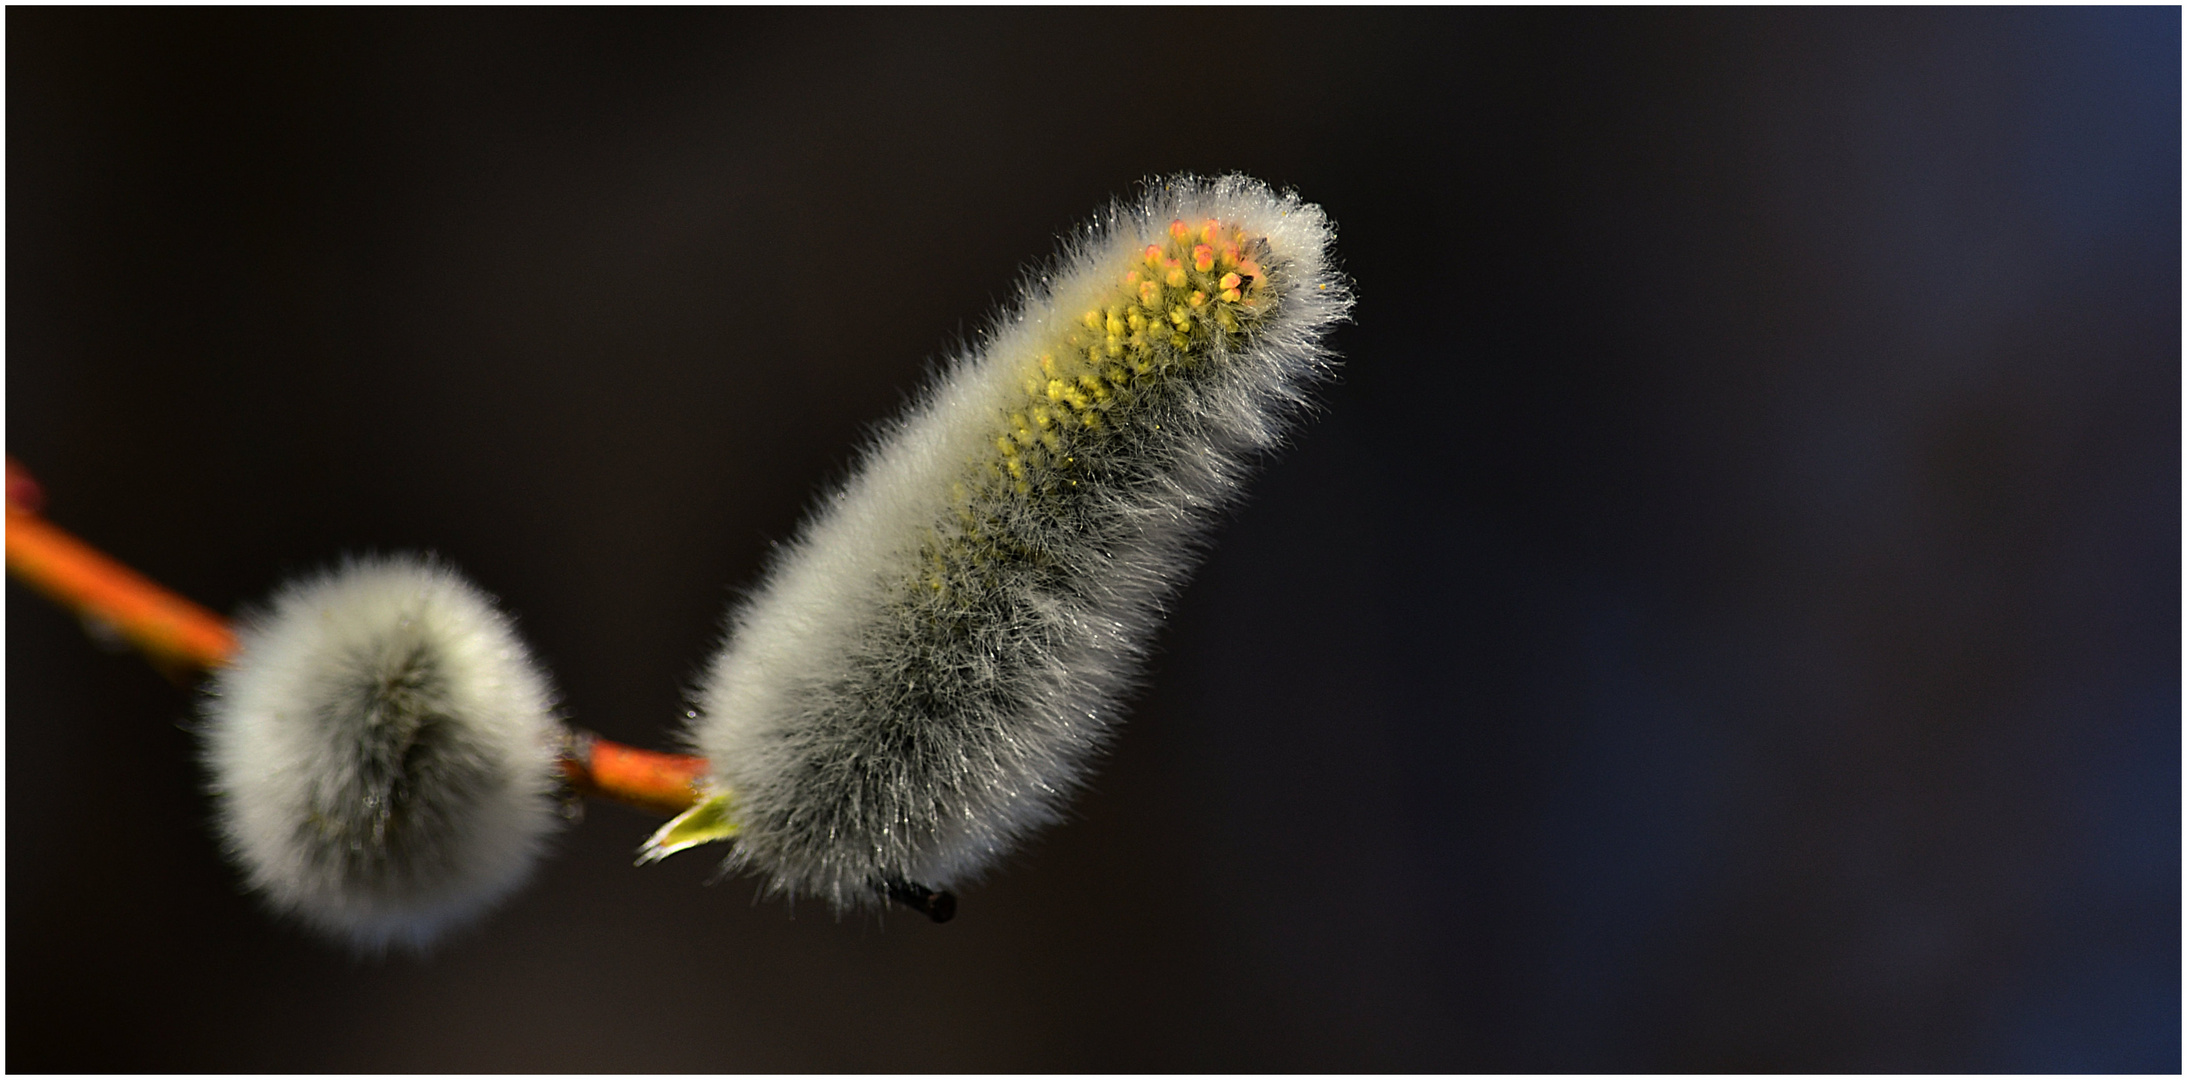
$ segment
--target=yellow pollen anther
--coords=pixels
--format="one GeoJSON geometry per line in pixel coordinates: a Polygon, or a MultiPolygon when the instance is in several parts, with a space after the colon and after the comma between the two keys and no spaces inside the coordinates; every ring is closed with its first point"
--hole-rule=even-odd
{"type": "MultiPolygon", "coordinates": [[[[1131,252],[1094,305],[1077,319],[1051,325],[1030,366],[1021,368],[1025,393],[1014,410],[998,410],[1004,423],[994,441],[997,452],[950,489],[955,516],[963,518],[963,531],[933,552],[933,559],[950,566],[979,566],[985,549],[979,548],[977,500],[1014,490],[1026,498],[1077,485],[1063,450],[1065,441],[1087,438],[1079,429],[1102,430],[1104,411],[1131,410],[1136,417],[1142,396],[1155,391],[1161,380],[1211,360],[1209,353],[1238,338],[1269,307],[1268,278],[1252,255],[1267,253],[1267,243],[1228,223],[1207,219],[1192,223],[1171,221],[1165,243],[1151,243],[1131,252]]],[[[948,597],[955,588],[946,573],[931,580],[935,592],[948,597]]]]}

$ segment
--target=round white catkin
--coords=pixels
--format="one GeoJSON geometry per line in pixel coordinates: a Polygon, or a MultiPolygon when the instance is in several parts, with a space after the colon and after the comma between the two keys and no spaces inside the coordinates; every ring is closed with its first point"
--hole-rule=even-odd
{"type": "Polygon", "coordinates": [[[1058,261],[1024,281],[1019,298],[866,448],[852,477],[820,504],[729,620],[726,643],[703,674],[687,741],[711,760],[710,786],[726,795],[737,833],[724,870],[758,870],[775,893],[822,898],[839,910],[958,885],[981,873],[1031,830],[1051,822],[1107,737],[1165,609],[1197,560],[1216,515],[1237,500],[1252,457],[1275,445],[1337,363],[1322,341],[1353,301],[1332,260],[1333,227],[1319,207],[1237,176],[1152,180],[1136,202],[1116,204],[1067,237],[1058,261]]]}
{"type": "Polygon", "coordinates": [[[204,746],[220,833],[232,858],[273,908],[371,955],[396,945],[422,952],[442,933],[483,913],[522,884],[561,817],[556,795],[558,727],[550,683],[490,597],[430,557],[398,556],[347,560],[340,568],[285,585],[262,612],[241,621],[237,658],[216,674],[205,706],[204,746]]]}

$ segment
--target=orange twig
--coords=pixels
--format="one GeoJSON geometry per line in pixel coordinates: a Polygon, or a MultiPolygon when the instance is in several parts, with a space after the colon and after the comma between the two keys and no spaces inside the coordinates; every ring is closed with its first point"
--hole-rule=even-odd
{"type": "Polygon", "coordinates": [[[709,767],[705,758],[643,750],[606,740],[587,732],[573,731],[559,760],[567,784],[579,794],[612,800],[670,817],[689,809],[698,799],[699,787],[709,767]]]}
{"type": "Polygon", "coordinates": [[[107,625],[155,659],[209,668],[224,663],[235,647],[235,639],[226,622],[217,615],[139,575],[33,513],[10,502],[6,512],[6,562],[9,571],[30,586],[84,617],[107,625]]]}
{"type": "MultiPolygon", "coordinates": [[[[237,641],[226,619],[155,583],[47,521],[36,512],[41,489],[10,457],[6,463],[6,564],[12,575],[85,619],[113,627],[158,665],[210,669],[227,664],[236,651],[237,641]]],[[[616,743],[588,733],[572,732],[559,762],[566,780],[574,791],[672,817],[697,802],[697,786],[708,769],[705,758],[648,751],[616,743]]]]}

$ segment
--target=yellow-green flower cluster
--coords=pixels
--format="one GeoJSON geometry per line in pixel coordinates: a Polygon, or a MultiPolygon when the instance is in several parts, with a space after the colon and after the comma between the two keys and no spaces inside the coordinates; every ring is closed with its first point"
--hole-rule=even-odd
{"type": "MultiPolygon", "coordinates": [[[[1054,340],[1024,362],[1024,404],[1009,414],[992,442],[1000,457],[987,463],[986,473],[1022,497],[1045,485],[1075,482],[1064,473],[1075,461],[1069,450],[1076,437],[1101,432],[1113,410],[1128,409],[1160,380],[1195,364],[1242,334],[1262,312],[1267,278],[1258,260],[1266,241],[1211,218],[1195,225],[1173,220],[1164,243],[1147,245],[1118,277],[1103,306],[1086,308],[1075,323],[1057,328],[1054,340]]],[[[968,517],[972,492],[959,486],[958,501],[968,517]]]]}
{"type": "Polygon", "coordinates": [[[1110,409],[1128,408],[1149,383],[1206,357],[1218,340],[1236,337],[1259,314],[1265,275],[1254,255],[1263,242],[1211,218],[1194,227],[1180,220],[1171,223],[1166,244],[1147,244],[1131,269],[1124,271],[1105,306],[1084,310],[1076,325],[1062,329],[1055,347],[1041,351],[1029,366],[1024,383],[1028,404],[1008,417],[1009,428],[994,440],[1018,494],[1028,494],[1040,468],[1056,461],[1065,436],[1075,428],[1099,432],[1110,409]]]}
{"type": "Polygon", "coordinates": [[[1040,557],[993,533],[994,496],[1030,500],[1080,483],[1074,473],[1088,442],[1114,433],[1119,423],[1129,423],[1132,409],[1168,379],[1186,372],[1244,336],[1269,307],[1268,275],[1261,264],[1268,242],[1231,224],[1208,218],[1196,224],[1172,220],[1163,241],[1137,251],[1106,293],[1023,360],[1022,401],[1004,416],[991,442],[996,454],[979,462],[952,490],[962,537],[927,541],[925,587],[946,594],[952,570],[982,565],[998,543],[1020,557],[1040,557]]]}

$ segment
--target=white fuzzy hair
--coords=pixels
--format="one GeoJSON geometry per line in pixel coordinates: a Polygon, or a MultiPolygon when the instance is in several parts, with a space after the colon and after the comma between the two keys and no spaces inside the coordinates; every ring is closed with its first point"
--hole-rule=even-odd
{"type": "Polygon", "coordinates": [[[1116,204],[1067,237],[1059,260],[1022,283],[1020,299],[867,446],[851,479],[824,499],[729,620],[726,642],[703,675],[687,741],[712,761],[709,783],[730,794],[738,834],[725,870],[757,869],[773,891],[854,908],[908,886],[945,890],[979,875],[1031,831],[1052,821],[1109,735],[1169,601],[1195,564],[1218,512],[1236,502],[1252,459],[1277,443],[1336,364],[1322,340],[1353,302],[1332,261],[1333,226],[1318,207],[1239,175],[1150,181],[1139,200],[1116,204]]]}
{"type": "Polygon", "coordinates": [[[216,674],[205,708],[204,746],[220,833],[231,856],[272,907],[371,955],[394,944],[422,951],[440,934],[475,917],[521,885],[561,817],[556,800],[558,725],[549,681],[490,597],[430,557],[353,558],[338,569],[284,585],[266,610],[242,621],[237,659],[216,674]]]}

